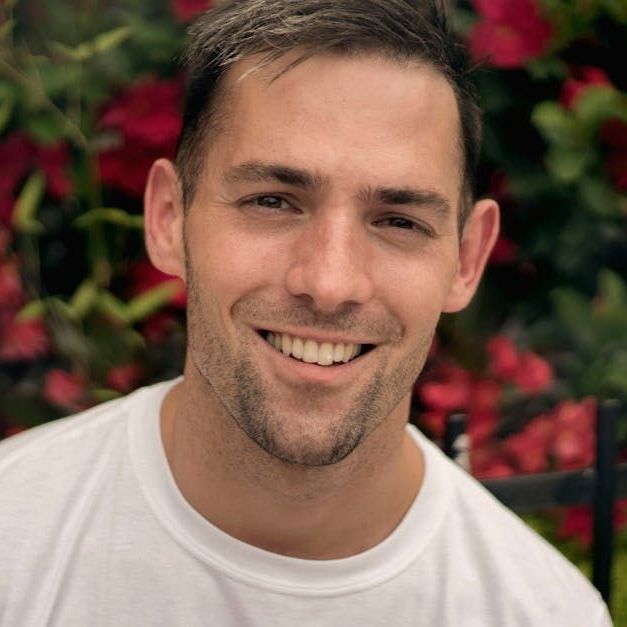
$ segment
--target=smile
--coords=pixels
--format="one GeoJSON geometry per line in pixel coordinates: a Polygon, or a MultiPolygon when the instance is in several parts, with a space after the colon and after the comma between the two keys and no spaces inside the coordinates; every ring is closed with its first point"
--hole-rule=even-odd
{"type": "Polygon", "coordinates": [[[283,333],[267,331],[260,331],[261,336],[274,348],[287,356],[299,361],[326,367],[345,364],[370,351],[375,346],[366,344],[319,342],[283,333]]]}

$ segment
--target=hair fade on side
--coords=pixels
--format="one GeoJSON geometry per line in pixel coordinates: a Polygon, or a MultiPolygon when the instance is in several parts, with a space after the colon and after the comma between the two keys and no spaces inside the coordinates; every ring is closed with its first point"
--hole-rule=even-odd
{"type": "Polygon", "coordinates": [[[212,133],[218,132],[224,117],[222,78],[232,65],[252,55],[261,55],[263,65],[294,51],[302,52],[296,63],[321,53],[349,54],[374,52],[400,60],[416,60],[428,64],[445,76],[454,90],[460,117],[460,146],[463,159],[460,226],[464,223],[475,197],[475,173],[481,138],[481,119],[474,86],[470,77],[470,65],[467,50],[450,28],[442,0],[226,0],[200,17],[190,29],[190,42],[183,59],[188,71],[182,129],[177,147],[176,162],[182,185],[183,199],[186,208],[192,202],[204,157],[210,145],[212,133]]]}

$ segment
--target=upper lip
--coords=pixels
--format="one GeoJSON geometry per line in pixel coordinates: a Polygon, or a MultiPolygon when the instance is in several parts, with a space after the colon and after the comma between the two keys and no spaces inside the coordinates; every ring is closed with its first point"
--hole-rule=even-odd
{"type": "Polygon", "coordinates": [[[285,334],[293,337],[297,337],[306,340],[311,340],[320,343],[344,344],[367,345],[374,345],[378,343],[371,340],[348,338],[339,334],[330,334],[307,330],[281,330],[274,328],[264,327],[257,330],[261,332],[268,331],[277,334],[285,334]]]}

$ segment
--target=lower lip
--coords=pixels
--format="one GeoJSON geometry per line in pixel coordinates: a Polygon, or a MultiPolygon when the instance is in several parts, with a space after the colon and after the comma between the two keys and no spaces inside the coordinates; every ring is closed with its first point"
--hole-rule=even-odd
{"type": "Polygon", "coordinates": [[[265,348],[265,352],[279,370],[280,375],[284,378],[294,382],[305,382],[321,384],[342,384],[355,375],[360,363],[368,357],[369,353],[346,363],[330,366],[321,366],[316,364],[308,363],[289,357],[269,344],[264,338],[257,334],[258,339],[265,348]]]}

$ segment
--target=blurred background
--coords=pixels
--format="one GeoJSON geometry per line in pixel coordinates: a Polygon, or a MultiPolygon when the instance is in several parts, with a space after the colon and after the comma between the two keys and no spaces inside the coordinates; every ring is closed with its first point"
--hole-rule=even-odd
{"type": "MultiPolygon", "coordinates": [[[[478,68],[476,79],[485,116],[485,137],[479,180],[480,194],[495,197],[503,209],[503,228],[477,299],[465,313],[443,319],[424,374],[416,385],[413,419],[432,439],[442,439],[445,417],[453,411],[466,411],[471,442],[471,471],[481,478],[591,466],[595,457],[594,412],[599,399],[616,398],[627,404],[627,0],[475,0],[450,4],[455,27],[468,42],[478,68]]],[[[180,125],[180,106],[184,77],[177,63],[189,21],[212,4],[206,0],[5,0],[0,3],[0,438],[179,374],[183,363],[185,290],[180,282],[160,273],[146,260],[142,236],[142,190],[153,159],[172,155],[180,125]]],[[[588,574],[592,523],[587,507],[574,507],[525,518],[588,574]]],[[[618,501],[615,516],[618,552],[615,568],[614,608],[616,624],[627,625],[627,501],[618,501]]],[[[623,410],[619,432],[620,459],[627,460],[627,413],[623,410]]]]}

